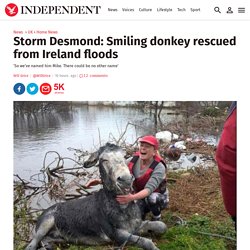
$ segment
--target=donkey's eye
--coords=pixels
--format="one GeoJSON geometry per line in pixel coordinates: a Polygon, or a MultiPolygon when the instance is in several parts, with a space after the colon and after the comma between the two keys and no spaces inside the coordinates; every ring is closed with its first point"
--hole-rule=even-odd
{"type": "Polygon", "coordinates": [[[99,162],[101,163],[109,161],[106,159],[100,159],[99,162]]]}

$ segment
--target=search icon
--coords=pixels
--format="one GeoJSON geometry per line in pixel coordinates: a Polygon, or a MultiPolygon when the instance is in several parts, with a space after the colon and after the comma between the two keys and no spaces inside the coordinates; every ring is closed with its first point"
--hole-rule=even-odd
{"type": "Polygon", "coordinates": [[[218,7],[214,7],[214,11],[220,13],[221,13],[220,10],[220,8],[218,7]]]}

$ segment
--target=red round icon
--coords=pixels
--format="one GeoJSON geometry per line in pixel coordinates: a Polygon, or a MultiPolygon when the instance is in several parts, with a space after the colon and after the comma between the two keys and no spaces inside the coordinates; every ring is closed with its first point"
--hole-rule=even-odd
{"type": "Polygon", "coordinates": [[[5,8],[5,12],[8,16],[12,17],[16,15],[17,15],[18,11],[18,9],[17,5],[13,3],[8,3],[10,4],[7,4],[5,8]]]}
{"type": "Polygon", "coordinates": [[[51,92],[52,88],[50,84],[48,83],[43,83],[40,87],[40,92],[45,95],[47,95],[51,92]]]}

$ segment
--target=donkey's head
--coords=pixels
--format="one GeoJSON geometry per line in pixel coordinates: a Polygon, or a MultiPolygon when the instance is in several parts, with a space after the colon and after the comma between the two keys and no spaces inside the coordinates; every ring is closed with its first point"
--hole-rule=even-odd
{"type": "MultiPolygon", "coordinates": [[[[104,189],[107,191],[111,191],[115,194],[125,194],[129,193],[132,185],[133,179],[132,175],[131,175],[127,165],[124,158],[124,153],[120,147],[111,143],[107,143],[106,145],[102,147],[96,152],[92,156],[91,162],[97,162],[99,159],[99,169],[104,189]]],[[[88,163],[86,163],[85,167],[89,167],[88,163]]]]}

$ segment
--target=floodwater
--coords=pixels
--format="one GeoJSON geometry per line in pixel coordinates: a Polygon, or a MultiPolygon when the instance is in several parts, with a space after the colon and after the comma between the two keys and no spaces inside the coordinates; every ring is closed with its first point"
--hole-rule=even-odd
{"type": "MultiPolygon", "coordinates": [[[[125,136],[122,138],[128,143],[134,143],[139,136],[150,133],[153,133],[154,123],[153,117],[139,109],[120,107],[108,107],[90,106],[73,104],[71,108],[65,111],[55,112],[43,112],[43,114],[29,115],[14,115],[14,174],[18,174],[22,179],[30,180],[31,176],[38,173],[42,168],[45,155],[47,151],[56,151],[62,157],[67,157],[74,158],[73,151],[68,150],[69,147],[82,150],[92,151],[96,148],[99,148],[100,144],[114,139],[118,140],[126,130],[125,136]],[[138,126],[130,125],[127,123],[135,124],[138,126]]],[[[170,122],[174,119],[181,119],[181,114],[169,114],[164,119],[164,123],[170,122]]]]}

